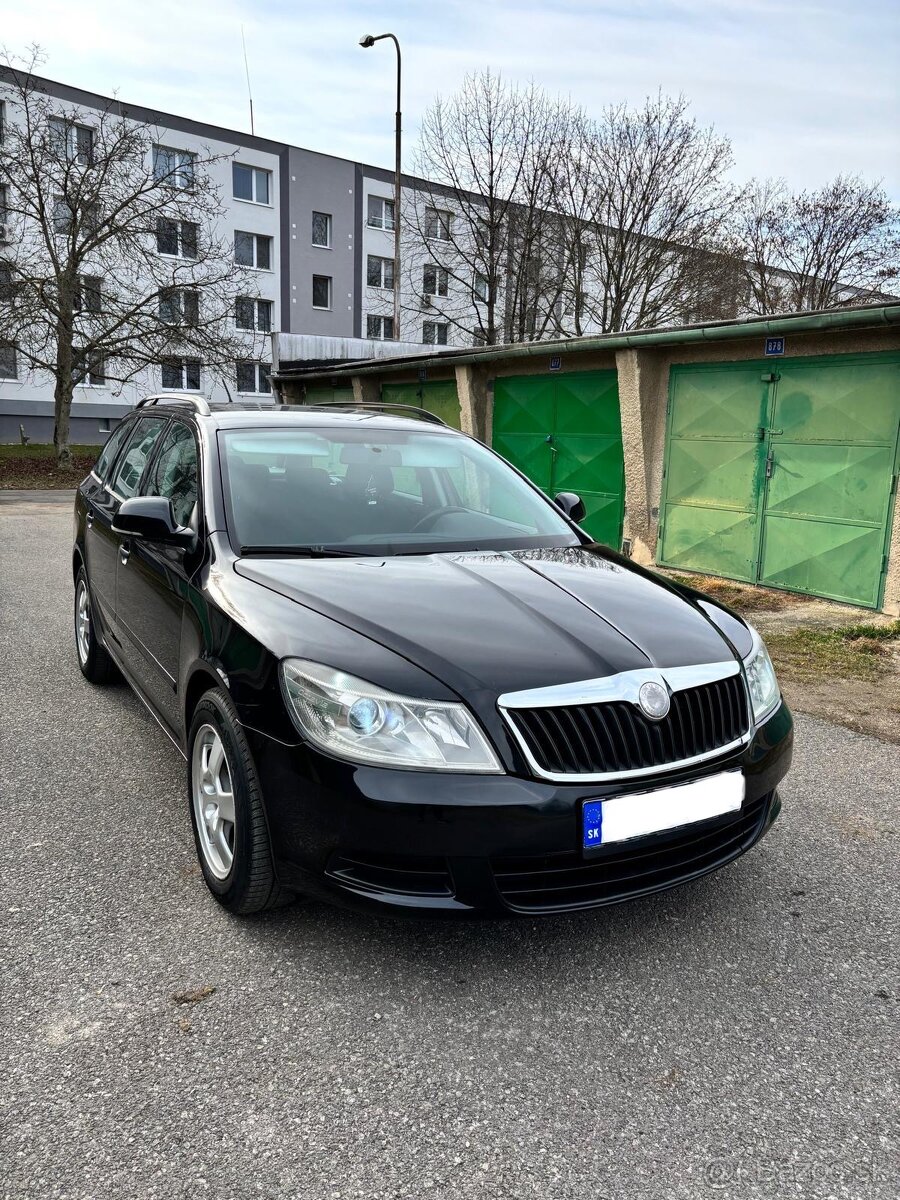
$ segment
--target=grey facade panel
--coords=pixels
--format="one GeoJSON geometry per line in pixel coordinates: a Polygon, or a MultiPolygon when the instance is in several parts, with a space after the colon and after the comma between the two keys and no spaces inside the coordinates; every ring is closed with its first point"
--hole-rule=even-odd
{"type": "Polygon", "coordinates": [[[356,171],[353,163],[297,148],[288,151],[288,209],[284,225],[289,245],[289,300],[284,311],[282,325],[286,331],[331,336],[352,336],[354,327],[354,301],[357,289],[355,270],[355,247],[360,238],[356,222],[356,171]],[[331,215],[331,246],[327,248],[312,245],[312,214],[315,210],[331,215]],[[331,309],[327,311],[312,306],[312,281],[314,274],[331,277],[331,309]]]}
{"type": "MultiPolygon", "coordinates": [[[[52,416],[13,416],[3,411],[0,415],[0,444],[20,443],[20,424],[23,428],[31,444],[48,444],[53,442],[54,421],[52,416]]],[[[101,428],[101,421],[96,418],[89,419],[81,416],[73,416],[70,425],[70,443],[76,445],[102,445],[124,414],[109,418],[109,430],[101,428]]]]}
{"type": "Polygon", "coordinates": [[[363,207],[363,167],[359,164],[354,165],[354,263],[353,267],[354,277],[353,319],[352,334],[354,338],[362,338],[362,304],[363,238],[362,234],[364,218],[363,207]]]}

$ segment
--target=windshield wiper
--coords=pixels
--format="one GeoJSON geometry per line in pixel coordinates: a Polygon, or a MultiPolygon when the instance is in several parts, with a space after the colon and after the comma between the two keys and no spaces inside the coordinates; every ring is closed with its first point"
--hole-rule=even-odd
{"type": "Polygon", "coordinates": [[[251,546],[241,546],[240,551],[241,556],[267,555],[272,556],[290,556],[314,558],[347,557],[363,557],[359,551],[339,549],[319,546],[249,545],[251,546]]]}

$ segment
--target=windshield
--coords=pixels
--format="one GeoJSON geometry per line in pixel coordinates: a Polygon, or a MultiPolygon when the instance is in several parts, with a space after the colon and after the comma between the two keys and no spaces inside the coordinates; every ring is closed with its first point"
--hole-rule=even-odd
{"type": "Polygon", "coordinates": [[[580,540],[557,510],[501,460],[475,440],[438,432],[355,428],[346,430],[296,428],[219,431],[231,536],[243,553],[274,551],[346,554],[409,554],[443,550],[506,549],[580,545],[580,540]]]}

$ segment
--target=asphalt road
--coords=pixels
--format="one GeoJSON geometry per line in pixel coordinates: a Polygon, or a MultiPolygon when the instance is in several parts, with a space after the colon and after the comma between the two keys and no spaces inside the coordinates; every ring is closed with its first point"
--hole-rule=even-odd
{"type": "Polygon", "coordinates": [[[77,671],[71,633],[70,498],[50,497],[21,503],[0,499],[0,679],[2,778],[0,1034],[0,1196],[75,1200],[130,1197],[301,1200],[391,1197],[532,1200],[700,1200],[711,1197],[896,1198],[900,1191],[898,1147],[898,749],[810,718],[798,720],[796,765],[783,791],[783,816],[760,846],[724,872],[661,897],[573,918],[457,925],[372,920],[310,904],[251,921],[229,918],[208,896],[195,866],[180,759],[126,686],[92,690],[77,671]],[[213,990],[191,1004],[172,997],[213,990]]]}

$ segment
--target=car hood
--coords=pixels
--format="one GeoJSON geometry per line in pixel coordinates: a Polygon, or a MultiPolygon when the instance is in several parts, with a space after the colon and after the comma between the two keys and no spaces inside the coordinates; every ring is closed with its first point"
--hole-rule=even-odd
{"type": "Polygon", "coordinates": [[[426,670],[462,696],[491,703],[504,692],[604,677],[624,670],[718,662],[736,658],[733,649],[702,609],[673,590],[603,551],[589,548],[556,548],[524,551],[453,553],[413,556],[318,559],[287,557],[238,559],[234,568],[240,575],[359,632],[426,670]]]}

